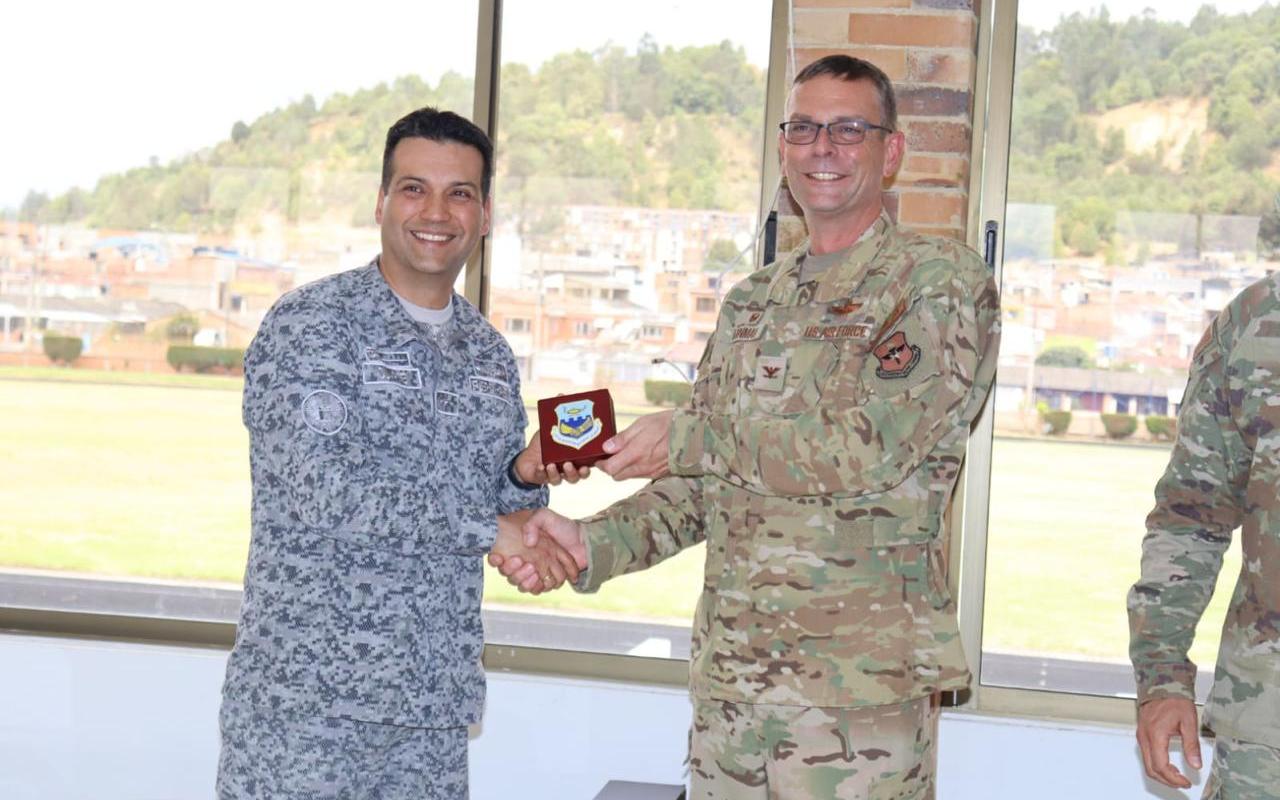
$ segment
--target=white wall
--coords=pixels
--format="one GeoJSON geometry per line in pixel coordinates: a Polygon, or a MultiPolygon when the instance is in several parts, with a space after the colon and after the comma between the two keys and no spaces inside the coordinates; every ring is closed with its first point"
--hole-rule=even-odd
{"type": "MultiPolygon", "coordinates": [[[[220,650],[111,643],[0,634],[0,798],[7,800],[178,800],[210,798],[217,755],[216,712],[226,653],[220,650]]],[[[525,675],[492,674],[485,720],[473,737],[471,753],[472,795],[477,799],[520,797],[529,800],[590,800],[608,779],[681,783],[690,706],[683,691],[595,681],[574,681],[525,675]]],[[[1151,792],[1144,786],[1131,731],[1102,727],[1074,726],[946,713],[940,736],[940,799],[1025,800],[1199,797],[1199,786],[1191,794],[1151,792]]]]}

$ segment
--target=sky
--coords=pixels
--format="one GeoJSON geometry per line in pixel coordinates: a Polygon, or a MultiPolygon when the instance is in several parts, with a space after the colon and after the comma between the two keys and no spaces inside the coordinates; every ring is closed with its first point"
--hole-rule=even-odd
{"type": "MultiPolygon", "coordinates": [[[[153,155],[163,163],[228,137],[231,126],[312,94],[318,102],[335,92],[348,92],[413,72],[432,82],[450,68],[470,75],[475,68],[476,0],[384,0],[359,13],[351,3],[242,0],[196,3],[185,0],[28,0],[6,6],[0,42],[0,97],[5,110],[0,132],[0,208],[17,206],[30,188],[52,194],[76,185],[90,189],[100,175],[146,164],[153,155]]],[[[770,0],[630,0],[603,14],[601,0],[507,0],[504,5],[503,61],[538,64],[555,53],[580,47],[593,50],[610,40],[631,50],[647,30],[662,45],[712,44],[725,39],[741,43],[753,63],[768,64],[770,0]]]]}
{"type": "MultiPolygon", "coordinates": [[[[0,35],[0,83],[5,122],[0,127],[0,208],[17,206],[30,189],[55,195],[76,184],[89,190],[101,175],[147,164],[153,156],[163,163],[228,138],[231,126],[312,94],[320,103],[333,92],[348,92],[414,72],[433,82],[449,68],[469,74],[474,68],[476,0],[385,0],[360,13],[349,3],[245,0],[193,3],[183,0],[29,0],[6,6],[4,31],[0,35]]],[[[770,0],[623,0],[603,11],[604,0],[505,0],[502,60],[537,65],[558,51],[595,48],[609,41],[632,49],[646,31],[662,46],[710,44],[726,39],[743,45],[751,62],[765,66],[769,47],[770,0]]],[[[1021,19],[1038,27],[1052,26],[1059,15],[1097,7],[1097,0],[1024,0],[1021,19]]],[[[1201,2],[1159,2],[1161,18],[1190,19],[1201,2]]],[[[1113,17],[1140,13],[1152,0],[1108,0],[1113,17]]],[[[1261,0],[1216,0],[1224,13],[1257,8],[1261,0]]]]}
{"type": "Polygon", "coordinates": [[[1060,18],[1076,12],[1087,13],[1105,6],[1113,20],[1120,20],[1135,16],[1141,16],[1146,9],[1155,10],[1158,19],[1172,21],[1189,22],[1203,5],[1211,5],[1223,14],[1250,12],[1266,4],[1263,0],[1104,0],[1058,0],[1054,3],[1047,0],[1022,0],[1019,4],[1019,22],[1040,30],[1053,28],[1060,18]]]}

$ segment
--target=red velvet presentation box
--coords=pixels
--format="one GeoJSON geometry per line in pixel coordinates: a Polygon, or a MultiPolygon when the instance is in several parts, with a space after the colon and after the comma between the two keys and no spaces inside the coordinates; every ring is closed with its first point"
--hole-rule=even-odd
{"type": "Polygon", "coordinates": [[[616,424],[611,396],[606,388],[541,399],[537,403],[543,464],[560,464],[570,462],[579,467],[587,466],[607,457],[602,448],[604,442],[616,435],[616,424]]]}

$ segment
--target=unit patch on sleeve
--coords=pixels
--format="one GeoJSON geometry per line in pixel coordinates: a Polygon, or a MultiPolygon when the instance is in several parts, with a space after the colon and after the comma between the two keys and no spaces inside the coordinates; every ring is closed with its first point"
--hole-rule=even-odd
{"type": "Polygon", "coordinates": [[[872,351],[879,363],[875,371],[876,375],[883,379],[898,379],[905,378],[915,369],[921,358],[921,351],[919,347],[909,343],[904,332],[898,331],[877,346],[872,351]]]}
{"type": "Polygon", "coordinates": [[[311,430],[322,435],[330,436],[340,432],[347,420],[347,403],[336,393],[326,390],[316,390],[306,396],[300,406],[304,423],[311,430]]]}

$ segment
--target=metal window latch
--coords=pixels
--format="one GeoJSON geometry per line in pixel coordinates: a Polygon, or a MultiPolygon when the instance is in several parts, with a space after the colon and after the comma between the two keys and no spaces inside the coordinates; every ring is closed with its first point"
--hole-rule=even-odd
{"type": "Polygon", "coordinates": [[[995,263],[998,232],[998,223],[993,220],[988,220],[985,225],[984,238],[984,259],[989,269],[993,272],[995,271],[995,263]]]}

